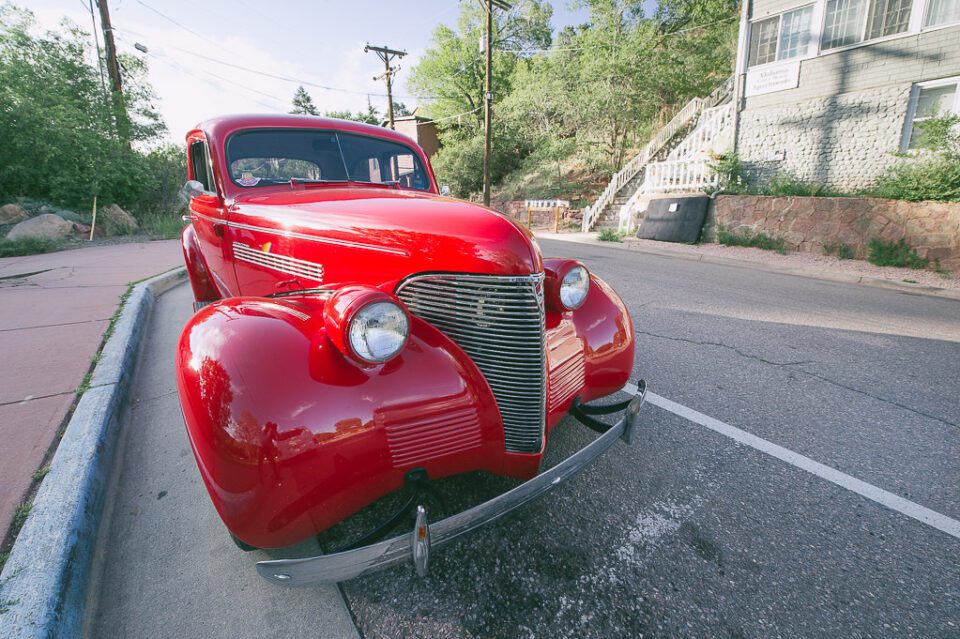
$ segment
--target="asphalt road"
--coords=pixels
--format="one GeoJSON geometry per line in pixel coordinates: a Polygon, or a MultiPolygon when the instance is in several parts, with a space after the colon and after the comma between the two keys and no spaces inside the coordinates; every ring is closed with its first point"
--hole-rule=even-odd
{"type": "MultiPolygon", "coordinates": [[[[647,405],[635,445],[618,445],[593,466],[541,502],[435,552],[426,580],[403,566],[343,584],[346,601],[363,637],[960,637],[960,539],[657,406],[647,405]]],[[[637,329],[637,375],[666,398],[953,519],[960,517],[960,302],[594,246],[541,241],[544,254],[578,257],[615,287],[628,303],[637,329]]],[[[99,610],[91,626],[94,636],[312,636],[332,633],[317,601],[337,608],[330,590],[283,590],[258,582],[251,564],[263,554],[234,552],[201,487],[180,421],[171,375],[175,334],[189,313],[189,291],[183,286],[160,299],[138,376],[112,522],[101,553],[105,566],[99,610]]],[[[439,483],[450,511],[484,500],[513,484],[507,480],[472,475],[439,483]]],[[[593,437],[570,419],[557,429],[549,445],[549,464],[566,457],[593,437]]],[[[361,522],[351,522],[320,540],[328,546],[361,522]]],[[[366,517],[388,506],[378,503],[366,517]]]]}

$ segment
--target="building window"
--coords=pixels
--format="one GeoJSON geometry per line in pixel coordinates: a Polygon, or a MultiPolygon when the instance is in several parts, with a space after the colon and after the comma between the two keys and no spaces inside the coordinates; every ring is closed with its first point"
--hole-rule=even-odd
{"type": "Polygon", "coordinates": [[[871,3],[868,20],[868,29],[867,38],[872,39],[904,32],[908,29],[913,0],[880,0],[871,3]]]}
{"type": "Polygon", "coordinates": [[[813,6],[808,6],[753,23],[751,27],[749,58],[749,67],[802,56],[809,52],[813,6]]]}
{"type": "Polygon", "coordinates": [[[753,24],[751,30],[750,57],[749,65],[753,66],[761,64],[765,64],[776,60],[777,36],[778,25],[780,17],[776,16],[753,24]]]}
{"type": "Polygon", "coordinates": [[[865,4],[864,0],[827,0],[822,48],[827,49],[854,44],[862,40],[862,29],[865,4]]]}
{"type": "MultiPolygon", "coordinates": [[[[906,32],[909,27],[910,14],[913,4],[913,0],[827,0],[821,49],[826,50],[856,44],[862,41],[906,32]]],[[[956,2],[960,0],[942,0],[946,2],[956,2]]]]}
{"type": "Polygon", "coordinates": [[[782,18],[779,45],[778,59],[788,59],[804,55],[808,52],[811,38],[811,26],[813,7],[812,6],[785,13],[782,18]]]}
{"type": "Polygon", "coordinates": [[[952,113],[960,114],[960,78],[952,78],[947,80],[921,85],[915,85],[912,93],[910,106],[908,110],[908,121],[905,129],[902,150],[913,149],[917,148],[922,130],[921,123],[934,117],[952,113]]]}
{"type": "Polygon", "coordinates": [[[960,0],[929,0],[929,4],[924,22],[924,27],[936,26],[953,22],[960,22],[960,0]]]}

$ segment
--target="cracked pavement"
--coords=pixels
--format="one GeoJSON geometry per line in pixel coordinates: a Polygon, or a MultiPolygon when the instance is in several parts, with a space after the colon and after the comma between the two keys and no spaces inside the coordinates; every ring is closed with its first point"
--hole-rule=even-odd
{"type": "MultiPolygon", "coordinates": [[[[672,414],[649,405],[644,408],[640,435],[633,447],[616,446],[600,462],[539,503],[437,552],[428,579],[420,580],[405,566],[342,585],[363,637],[783,637],[960,636],[960,541],[672,414]]],[[[960,436],[957,385],[960,374],[960,302],[580,244],[538,240],[545,254],[578,258],[623,295],[637,328],[637,376],[646,378],[652,391],[954,518],[960,517],[960,436]]],[[[443,494],[458,501],[449,510],[479,502],[500,488],[498,479],[473,478],[447,481],[443,494]]],[[[549,446],[550,463],[556,463],[592,438],[570,419],[558,428],[549,446]]]]}

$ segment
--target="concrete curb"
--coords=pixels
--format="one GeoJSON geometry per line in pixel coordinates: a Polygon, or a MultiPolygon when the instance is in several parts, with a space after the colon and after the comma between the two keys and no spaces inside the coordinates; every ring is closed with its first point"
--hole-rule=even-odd
{"type": "Polygon", "coordinates": [[[0,579],[0,637],[15,639],[80,636],[85,614],[86,591],[118,433],[119,410],[126,396],[141,337],[155,298],[170,288],[186,280],[186,269],[181,267],[145,281],[134,287],[103,349],[92,376],[90,388],[81,396],[34,501],[32,509],[13,547],[0,579]]]}
{"type": "Polygon", "coordinates": [[[826,281],[853,284],[960,301],[960,290],[946,289],[924,286],[865,276],[861,276],[838,273],[834,274],[812,271],[802,268],[773,265],[727,257],[708,255],[703,253],[635,245],[628,242],[603,242],[593,237],[587,238],[579,234],[535,233],[536,237],[541,239],[571,242],[668,257],[672,257],[721,265],[732,266],[826,281]]]}

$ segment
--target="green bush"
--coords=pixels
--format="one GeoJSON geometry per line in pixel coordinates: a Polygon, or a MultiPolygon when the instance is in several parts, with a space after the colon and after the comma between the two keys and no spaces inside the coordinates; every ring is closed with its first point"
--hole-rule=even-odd
{"type": "Polygon", "coordinates": [[[0,240],[0,257],[9,257],[29,255],[51,252],[59,248],[60,243],[56,241],[44,238],[34,238],[28,237],[14,240],[10,240],[4,239],[0,240]]]}
{"type": "Polygon", "coordinates": [[[952,114],[930,118],[919,124],[920,130],[918,147],[927,153],[914,159],[904,161],[888,169],[868,194],[878,197],[916,201],[928,200],[947,201],[960,201],[960,131],[960,116],[952,114]]]}
{"type": "Polygon", "coordinates": [[[853,248],[846,244],[840,243],[833,244],[829,243],[823,245],[823,251],[824,255],[830,255],[837,254],[838,259],[845,260],[853,259],[855,256],[853,248]]]}
{"type": "Polygon", "coordinates": [[[805,181],[788,172],[782,172],[775,175],[766,186],[761,189],[762,194],[773,196],[822,197],[835,197],[844,195],[827,190],[823,185],[805,181]]]}
{"type": "Polygon", "coordinates": [[[598,238],[600,241],[613,242],[621,242],[626,235],[624,232],[611,228],[602,228],[598,234],[598,238]]]}
{"type": "Polygon", "coordinates": [[[750,192],[741,160],[738,154],[730,152],[718,155],[712,155],[707,162],[707,167],[719,176],[720,187],[725,193],[742,194],[750,192]]]}
{"type": "Polygon", "coordinates": [[[896,242],[886,242],[875,238],[870,240],[869,244],[868,261],[873,264],[881,266],[907,267],[914,269],[925,269],[929,264],[929,259],[920,256],[902,238],[896,242]]]}
{"type": "Polygon", "coordinates": [[[960,201],[960,155],[945,154],[934,157],[926,158],[907,163],[898,164],[887,171],[868,194],[876,197],[914,201],[930,200],[945,201],[960,201]]]}
{"type": "Polygon", "coordinates": [[[743,232],[737,233],[732,231],[724,225],[718,225],[717,230],[717,242],[726,245],[750,247],[766,250],[776,251],[781,254],[786,254],[787,250],[785,241],[782,237],[774,236],[761,232],[751,234],[743,232]]]}

